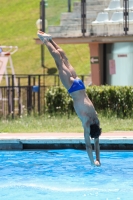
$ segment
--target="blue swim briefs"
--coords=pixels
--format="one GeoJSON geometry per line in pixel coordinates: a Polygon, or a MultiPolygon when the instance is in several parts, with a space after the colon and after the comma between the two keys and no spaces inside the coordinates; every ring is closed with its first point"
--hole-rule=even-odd
{"type": "Polygon", "coordinates": [[[72,85],[68,91],[68,93],[70,93],[80,90],[85,89],[84,83],[79,79],[76,79],[74,80],[72,85]]]}

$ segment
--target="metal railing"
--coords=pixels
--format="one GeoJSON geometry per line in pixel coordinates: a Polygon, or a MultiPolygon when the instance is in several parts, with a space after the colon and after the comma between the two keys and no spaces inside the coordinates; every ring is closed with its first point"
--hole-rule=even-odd
{"type": "MultiPolygon", "coordinates": [[[[4,81],[4,78],[7,79],[7,77],[3,76],[2,81],[0,87],[0,117],[2,117],[7,118],[9,115],[13,120],[16,116],[27,115],[32,114],[30,113],[41,115],[39,114],[45,113],[45,96],[47,89],[47,88],[55,86],[62,86],[62,84],[60,80],[59,75],[43,75],[37,74],[39,75],[8,75],[8,85],[6,85],[7,81],[4,81]],[[16,85],[17,82],[17,87],[16,85]]],[[[84,83],[90,76],[84,75],[83,75],[78,76],[81,78],[84,83]]]]}

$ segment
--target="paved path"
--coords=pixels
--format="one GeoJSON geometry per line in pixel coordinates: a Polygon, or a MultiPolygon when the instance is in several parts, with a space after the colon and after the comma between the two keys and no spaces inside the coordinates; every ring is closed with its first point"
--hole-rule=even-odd
{"type": "MultiPolygon", "coordinates": [[[[32,138],[37,139],[66,139],[70,138],[73,139],[84,138],[84,137],[83,133],[59,133],[53,132],[55,133],[51,133],[45,132],[47,133],[0,133],[0,140],[5,139],[34,139],[32,138]]],[[[114,132],[102,133],[102,136],[101,134],[100,139],[104,139],[106,138],[108,139],[111,138],[109,139],[122,138],[120,139],[124,138],[133,139],[133,131],[112,131],[114,132]]]]}

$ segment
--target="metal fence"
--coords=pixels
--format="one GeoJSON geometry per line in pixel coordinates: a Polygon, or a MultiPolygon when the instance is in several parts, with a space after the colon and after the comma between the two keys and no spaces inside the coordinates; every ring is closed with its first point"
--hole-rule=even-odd
{"type": "Polygon", "coordinates": [[[13,118],[16,116],[20,116],[24,114],[31,114],[32,112],[34,113],[41,114],[43,111],[44,113],[44,93],[45,87],[43,86],[17,86],[19,87],[15,86],[14,87],[10,86],[7,87],[3,86],[4,87],[0,87],[0,116],[3,117],[11,116],[13,118]]]}
{"type": "MultiPolygon", "coordinates": [[[[13,75],[3,76],[2,81],[0,87],[0,117],[4,117],[5,118],[9,117],[14,118],[17,116],[25,115],[30,114],[35,114],[39,115],[45,112],[45,96],[47,88],[51,87],[52,86],[62,86],[62,84],[60,80],[59,75],[43,75],[37,74],[39,75],[13,75]]],[[[85,82],[91,76],[80,75],[79,77],[85,82]]]]}

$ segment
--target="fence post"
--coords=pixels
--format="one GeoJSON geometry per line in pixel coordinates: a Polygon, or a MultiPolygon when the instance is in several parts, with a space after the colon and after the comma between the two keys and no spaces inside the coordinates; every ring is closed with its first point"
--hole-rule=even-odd
{"type": "Polygon", "coordinates": [[[10,81],[10,77],[8,77],[8,114],[11,114],[11,90],[10,81]]]}
{"type": "Polygon", "coordinates": [[[14,99],[15,101],[14,97],[15,99],[14,90],[14,86],[15,88],[14,83],[14,75],[12,75],[12,119],[14,119],[14,99]]]}
{"type": "Polygon", "coordinates": [[[38,95],[38,112],[40,116],[40,74],[38,77],[38,88],[39,86],[38,95]]]}
{"type": "Polygon", "coordinates": [[[21,92],[20,81],[20,77],[18,77],[18,104],[19,116],[21,115],[21,109],[22,105],[20,104],[22,104],[21,99],[21,92]]]}
{"type": "Polygon", "coordinates": [[[83,36],[85,36],[86,30],[86,0],[81,0],[81,29],[83,36]]]}
{"type": "MultiPolygon", "coordinates": [[[[35,92],[33,92],[33,104],[34,114],[35,112],[35,92]]],[[[35,85],[36,81],[34,76],[33,79],[33,85],[35,85]]]]}
{"type": "Polygon", "coordinates": [[[28,114],[32,113],[31,112],[32,106],[32,98],[31,85],[31,75],[28,75],[28,84],[27,97],[27,106],[28,114]]]}

